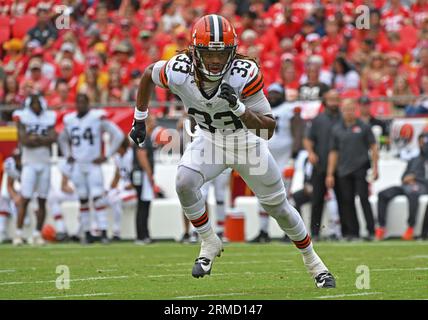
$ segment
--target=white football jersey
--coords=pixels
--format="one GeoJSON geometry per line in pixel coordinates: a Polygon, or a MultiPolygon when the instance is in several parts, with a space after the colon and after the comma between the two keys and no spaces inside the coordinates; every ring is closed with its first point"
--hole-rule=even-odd
{"type": "MultiPolygon", "coordinates": [[[[49,130],[55,126],[56,122],[56,115],[54,111],[44,110],[38,115],[33,112],[31,108],[28,107],[23,109],[17,110],[13,113],[14,120],[17,121],[24,126],[26,134],[31,135],[46,136],[49,130]]],[[[51,149],[47,146],[43,146],[31,148],[22,145],[22,163],[23,165],[31,163],[50,163],[51,149]]]]}
{"type": "Polygon", "coordinates": [[[291,155],[293,142],[290,123],[291,118],[293,117],[294,107],[295,104],[284,103],[272,109],[272,113],[276,121],[276,126],[274,134],[268,142],[268,147],[275,159],[276,159],[278,155],[287,155],[288,159],[291,155]]]}
{"type": "MultiPolygon", "coordinates": [[[[152,78],[155,83],[162,87],[167,88],[180,97],[188,114],[194,118],[204,136],[212,139],[212,133],[250,135],[257,139],[255,135],[249,132],[245,126],[237,116],[231,111],[227,101],[218,97],[221,88],[219,88],[209,96],[199,89],[192,71],[194,67],[188,56],[184,54],[180,54],[167,61],[158,61],[155,65],[152,74],[152,78]]],[[[230,68],[226,73],[222,80],[232,86],[240,99],[250,110],[264,114],[271,114],[270,106],[261,90],[263,87],[263,77],[255,62],[250,60],[234,59],[230,68]]]]}
{"type": "Polygon", "coordinates": [[[122,157],[120,154],[116,153],[114,156],[114,160],[115,164],[119,170],[120,177],[124,184],[130,184],[131,182],[130,178],[133,166],[134,157],[134,153],[132,148],[128,148],[124,155],[122,157]]]}
{"type": "Polygon", "coordinates": [[[64,117],[64,129],[66,132],[70,142],[70,154],[77,162],[91,162],[102,155],[102,122],[105,117],[105,113],[103,110],[95,109],[90,111],[81,118],[78,117],[76,112],[70,113],[64,117]]]}

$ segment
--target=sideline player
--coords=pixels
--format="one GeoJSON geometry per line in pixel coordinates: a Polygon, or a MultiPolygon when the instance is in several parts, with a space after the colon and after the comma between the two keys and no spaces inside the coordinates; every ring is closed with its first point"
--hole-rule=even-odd
{"type": "Polygon", "coordinates": [[[135,205],[137,201],[137,193],[131,181],[131,177],[134,161],[134,152],[130,145],[129,137],[125,137],[117,152],[113,157],[116,168],[115,170],[115,174],[111,183],[107,196],[108,203],[113,212],[113,240],[117,241],[120,240],[121,220],[123,212],[123,205],[135,205]]]}
{"type": "Polygon", "coordinates": [[[26,215],[28,205],[35,192],[37,193],[38,203],[38,210],[36,211],[37,221],[36,228],[33,232],[32,237],[27,239],[28,244],[43,245],[44,241],[41,236],[41,232],[46,216],[46,201],[50,187],[51,165],[51,146],[57,139],[57,134],[54,128],[56,121],[56,114],[52,111],[47,110],[47,106],[45,101],[40,95],[31,95],[25,99],[24,109],[18,110],[13,113],[14,120],[17,122],[19,144],[22,146],[22,165],[21,188],[21,197],[18,209],[18,216],[16,234],[12,244],[17,245],[22,245],[23,241],[22,237],[24,220],[26,215]]]}
{"type": "MultiPolygon", "coordinates": [[[[0,244],[7,239],[7,228],[9,220],[17,216],[17,208],[21,200],[20,192],[16,185],[16,182],[20,182],[22,168],[21,161],[21,156],[19,148],[15,149],[10,157],[6,158],[3,164],[4,172],[7,176],[6,183],[6,192],[0,195],[0,244]]],[[[1,180],[0,183],[1,186],[1,180]]]]}
{"type": "Polygon", "coordinates": [[[302,254],[305,267],[314,279],[317,287],[322,288],[335,287],[335,279],[315,252],[304,223],[299,214],[288,202],[280,171],[268,149],[267,141],[273,134],[276,124],[269,104],[263,92],[263,77],[256,62],[236,53],[237,45],[237,37],[234,28],[225,18],[214,14],[202,17],[194,25],[189,50],[172,58],[168,61],[160,61],[147,67],[143,75],[139,86],[133,124],[130,136],[140,146],[145,138],[145,120],[148,115],[148,106],[151,93],[155,84],[170,90],[182,100],[188,114],[197,122],[202,132],[185,151],[178,167],[176,181],[176,190],[185,213],[198,232],[202,240],[201,249],[192,269],[192,276],[198,278],[210,274],[215,257],[220,255],[223,250],[223,244],[212,228],[205,206],[205,202],[200,189],[203,184],[221,174],[226,168],[231,167],[237,171],[256,195],[264,209],[275,218],[280,226],[295,244],[302,254]]]}
{"type": "Polygon", "coordinates": [[[104,110],[90,109],[88,96],[83,93],[79,93],[76,97],[76,111],[64,117],[64,128],[59,137],[59,145],[64,156],[72,166],[71,180],[76,188],[80,201],[80,219],[82,228],[85,234],[84,243],[93,243],[93,238],[90,232],[90,223],[89,200],[92,199],[95,211],[95,218],[97,225],[101,230],[101,242],[108,243],[107,229],[108,225],[106,206],[106,200],[104,194],[104,183],[101,165],[103,163],[117,151],[124,138],[124,134],[113,122],[106,120],[104,110]],[[102,153],[103,141],[102,137],[104,132],[109,132],[111,144],[106,157],[102,153]]]}

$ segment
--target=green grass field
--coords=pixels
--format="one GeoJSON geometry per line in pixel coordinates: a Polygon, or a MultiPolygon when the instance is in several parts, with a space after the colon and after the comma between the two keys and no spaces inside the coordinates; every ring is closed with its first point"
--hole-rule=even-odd
{"type": "Polygon", "coordinates": [[[216,260],[211,276],[195,279],[191,277],[191,268],[199,249],[199,245],[187,245],[165,242],[161,242],[146,246],[137,246],[131,243],[84,246],[76,244],[58,244],[35,248],[26,246],[17,248],[7,245],[0,246],[0,299],[208,299],[259,299],[263,300],[288,299],[428,299],[428,242],[411,242],[387,241],[370,243],[316,243],[317,251],[336,277],[337,289],[316,289],[312,280],[304,268],[300,254],[292,245],[275,242],[263,245],[243,244],[226,244],[222,257],[216,260]],[[70,289],[56,289],[57,265],[67,265],[70,272],[70,289]],[[359,274],[355,272],[359,265],[366,265],[370,272],[370,289],[356,289],[356,281],[359,274]]]}

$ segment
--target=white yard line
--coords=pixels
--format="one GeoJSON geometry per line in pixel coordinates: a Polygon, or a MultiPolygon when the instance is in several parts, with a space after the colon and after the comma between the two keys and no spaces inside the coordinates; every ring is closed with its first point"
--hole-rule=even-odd
{"type": "Polygon", "coordinates": [[[199,295],[185,296],[181,296],[175,297],[172,299],[191,299],[196,298],[213,297],[231,296],[243,295],[247,295],[244,293],[222,293],[218,294],[211,294],[199,295]]]}
{"type": "Polygon", "coordinates": [[[2,269],[4,270],[0,270],[0,273],[12,273],[17,271],[13,269],[2,269]]]}
{"type": "MultiPolygon", "coordinates": [[[[82,281],[92,281],[103,280],[116,279],[120,279],[129,278],[129,276],[113,276],[109,277],[92,277],[86,278],[70,279],[71,282],[82,281]]],[[[55,280],[37,280],[39,281],[35,281],[23,282],[25,281],[17,282],[0,282],[0,286],[5,285],[12,285],[31,284],[50,283],[54,283],[57,281],[55,280]]]]}
{"type": "Polygon", "coordinates": [[[418,267],[414,268],[384,268],[374,269],[370,269],[370,271],[380,272],[389,271],[424,271],[428,270],[428,267],[418,267]]]}
{"type": "Polygon", "coordinates": [[[361,293],[349,294],[331,295],[315,297],[318,299],[322,299],[337,298],[346,297],[361,296],[374,295],[378,294],[382,294],[382,292],[368,292],[364,293],[361,293]]]}
{"type": "Polygon", "coordinates": [[[83,294],[67,295],[55,296],[51,296],[41,297],[41,299],[55,299],[59,298],[59,299],[63,298],[74,297],[86,297],[101,296],[105,296],[114,294],[112,293],[96,293],[94,294],[83,294]]]}

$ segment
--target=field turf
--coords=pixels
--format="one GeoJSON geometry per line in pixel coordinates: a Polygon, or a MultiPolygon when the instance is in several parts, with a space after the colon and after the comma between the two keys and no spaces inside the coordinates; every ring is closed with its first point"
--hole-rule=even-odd
{"type": "Polygon", "coordinates": [[[362,242],[341,243],[321,242],[316,244],[316,249],[337,279],[337,289],[316,289],[313,281],[304,268],[300,254],[292,245],[278,242],[267,244],[226,244],[224,254],[215,261],[211,276],[195,279],[191,277],[191,268],[199,250],[199,245],[188,245],[169,242],[160,242],[145,246],[137,246],[132,243],[119,243],[108,245],[53,244],[35,248],[27,246],[16,248],[9,245],[0,245],[0,299],[205,299],[259,299],[263,300],[294,299],[428,299],[428,242],[416,241],[412,242],[387,241],[370,243],[362,242]],[[68,266],[70,274],[70,289],[56,289],[56,280],[59,275],[55,269],[60,265],[68,266]],[[355,272],[360,264],[369,267],[370,289],[356,289],[356,280],[362,274],[355,272]]]}

